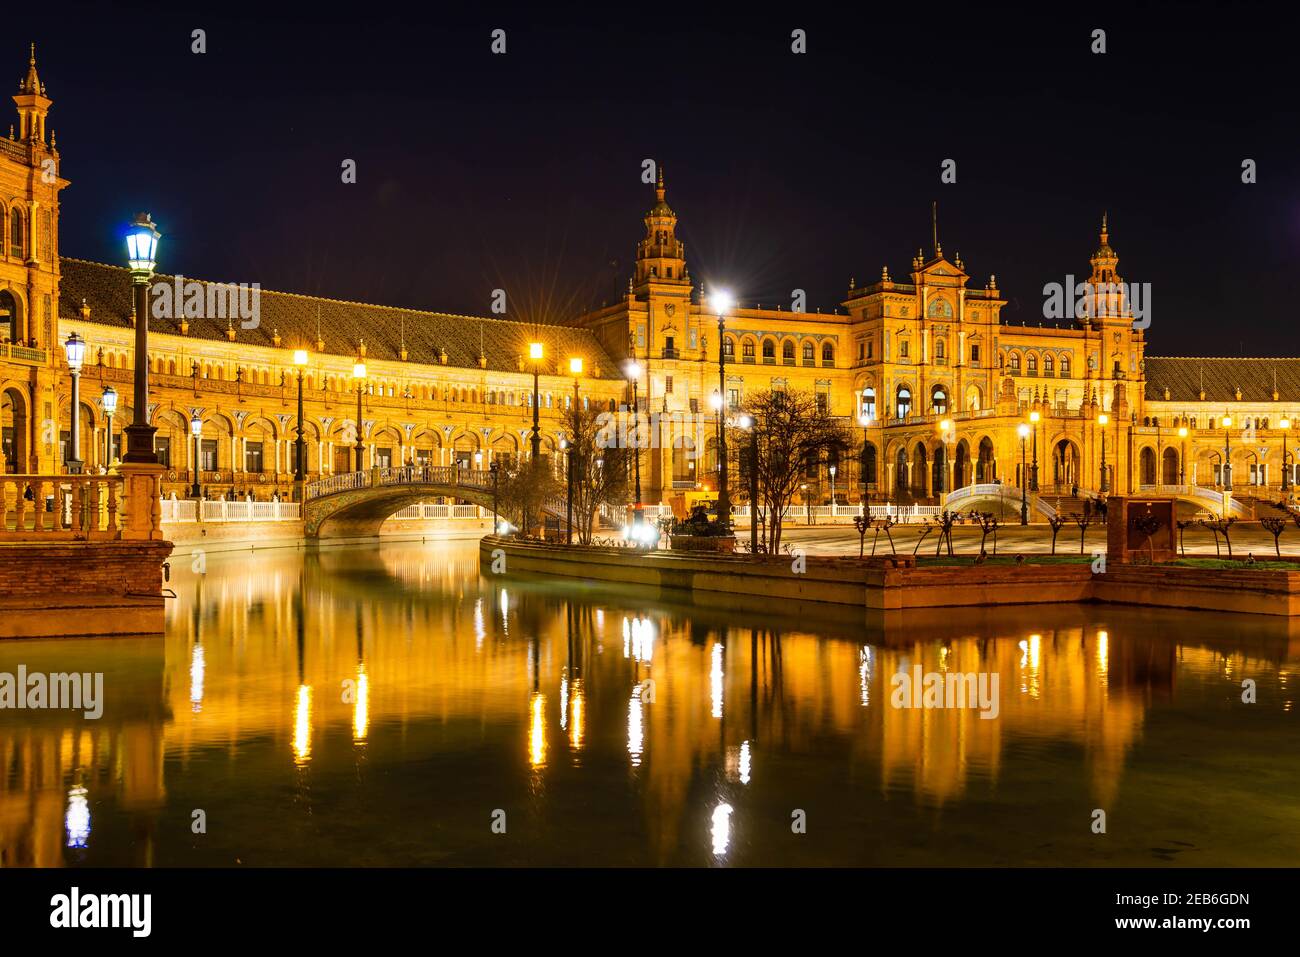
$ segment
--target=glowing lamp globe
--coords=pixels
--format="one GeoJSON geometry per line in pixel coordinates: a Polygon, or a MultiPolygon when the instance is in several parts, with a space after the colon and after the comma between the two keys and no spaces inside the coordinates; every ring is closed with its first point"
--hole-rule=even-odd
{"type": "Polygon", "coordinates": [[[126,234],[128,264],[132,274],[151,275],[156,265],[156,255],[160,234],[147,213],[139,213],[126,234]]]}
{"type": "Polygon", "coordinates": [[[85,351],[85,342],[75,331],[70,333],[64,345],[68,367],[73,372],[79,372],[83,364],[85,351]]]}

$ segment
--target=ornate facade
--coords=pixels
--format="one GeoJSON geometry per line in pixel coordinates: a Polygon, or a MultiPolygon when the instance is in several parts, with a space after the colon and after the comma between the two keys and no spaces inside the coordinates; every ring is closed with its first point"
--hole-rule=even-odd
{"type": "MultiPolygon", "coordinates": [[[[485,464],[527,452],[534,375],[529,343],[545,345],[538,371],[544,450],[558,447],[563,409],[575,392],[568,359],[583,358],[578,400],[612,409],[631,402],[624,368],[637,359],[639,409],[652,423],[654,447],[642,451],[644,501],[669,501],[682,490],[708,486],[716,466],[712,446],[721,345],[726,404],[741,409],[747,394],[766,389],[806,389],[850,424],[859,446],[837,463],[837,500],[930,499],[971,483],[1021,482],[1019,426],[1033,419],[1024,459],[1037,455],[1039,486],[1048,496],[1100,488],[1104,445],[1110,488],[1123,493],[1150,484],[1217,484],[1227,445],[1235,487],[1277,488],[1293,458],[1280,424],[1300,410],[1300,359],[1153,358],[1123,295],[1109,291],[1121,279],[1105,220],[1085,284],[1108,306],[1100,314],[1049,327],[1005,324],[996,277],[974,282],[959,254],[919,251],[897,281],[886,266],[871,284],[852,282],[840,307],[829,313],[742,306],[719,319],[693,280],[661,174],[625,295],[612,305],[545,325],[444,314],[262,291],[255,322],[211,307],[213,285],[159,274],[154,283],[176,288],[169,313],[151,316],[149,419],[157,428],[165,491],[185,495],[196,459],[205,491],[266,497],[291,491],[298,377],[294,349],[311,352],[303,377],[309,478],[356,468],[356,385],[351,372],[358,356],[366,363],[360,422],[363,463],[485,464]],[[197,415],[204,430],[196,448],[188,423],[197,415]]],[[[61,343],[74,330],[89,344],[81,379],[79,456],[92,470],[107,465],[132,414],[133,317],[128,270],[59,255],[60,157],[46,122],[52,103],[38,75],[34,49],[17,96],[17,129],[0,143],[0,416],[5,471],[51,474],[62,470],[70,437],[70,378],[61,343]],[[101,402],[107,385],[121,397],[111,430],[101,402]]],[[[826,462],[809,472],[808,497],[827,502],[832,488],[826,462]]]]}

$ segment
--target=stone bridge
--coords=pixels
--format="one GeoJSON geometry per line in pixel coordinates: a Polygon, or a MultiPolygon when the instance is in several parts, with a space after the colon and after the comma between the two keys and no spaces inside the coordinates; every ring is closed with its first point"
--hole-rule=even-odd
{"type": "MultiPolygon", "coordinates": [[[[383,521],[407,505],[437,497],[455,498],[491,509],[493,502],[493,474],[488,470],[474,470],[451,466],[427,466],[409,465],[337,474],[305,485],[303,499],[304,535],[310,539],[322,537],[322,530],[333,533],[361,536],[376,536],[383,521]]],[[[554,511],[549,502],[545,509],[554,511]]]]}

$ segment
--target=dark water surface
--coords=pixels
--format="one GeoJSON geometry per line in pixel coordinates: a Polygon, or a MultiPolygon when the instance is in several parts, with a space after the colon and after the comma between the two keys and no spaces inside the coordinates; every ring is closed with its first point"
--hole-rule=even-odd
{"type": "Polygon", "coordinates": [[[1030,606],[998,613],[969,609],[880,622],[791,617],[756,595],[749,613],[724,612],[564,583],[480,577],[476,542],[443,542],[209,557],[205,575],[181,573],[161,638],[0,642],[0,672],[103,672],[105,705],[99,721],[62,711],[0,711],[0,863],[7,865],[824,865],[1295,865],[1300,862],[1300,743],[1295,705],[1300,640],[1293,625],[1275,619],[1093,606],[1030,606]],[[919,664],[924,672],[997,672],[1000,713],[990,721],[973,709],[893,708],[890,676],[919,664]],[[1241,702],[1244,679],[1256,682],[1257,704],[1241,702]],[[1106,812],[1106,834],[1092,832],[1096,809],[1106,812]]]}

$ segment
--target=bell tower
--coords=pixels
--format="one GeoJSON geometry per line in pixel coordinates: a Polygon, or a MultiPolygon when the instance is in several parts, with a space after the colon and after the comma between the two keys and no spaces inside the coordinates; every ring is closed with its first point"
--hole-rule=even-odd
{"type": "Polygon", "coordinates": [[[0,378],[6,385],[0,400],[0,425],[3,437],[0,469],[10,472],[47,475],[62,468],[58,435],[67,428],[71,411],[66,401],[67,373],[59,343],[59,275],[58,240],[61,190],[69,184],[60,174],[60,157],[53,132],[46,127],[52,102],[38,73],[34,44],[30,45],[27,69],[13,98],[19,123],[0,139],[0,340],[7,344],[0,356],[0,378]]]}
{"type": "Polygon", "coordinates": [[[644,218],[646,233],[638,245],[634,281],[635,290],[639,293],[648,292],[650,285],[676,285],[689,290],[691,284],[685,261],[684,243],[678,241],[675,235],[677,217],[666,201],[663,170],[660,166],[655,190],[656,202],[644,218]]]}
{"type": "Polygon", "coordinates": [[[1101,228],[1098,247],[1090,259],[1092,271],[1087,282],[1086,310],[1080,312],[1080,319],[1104,326],[1110,324],[1131,325],[1132,320],[1122,277],[1117,273],[1118,256],[1109,244],[1108,215],[1104,213],[1101,228]]]}

